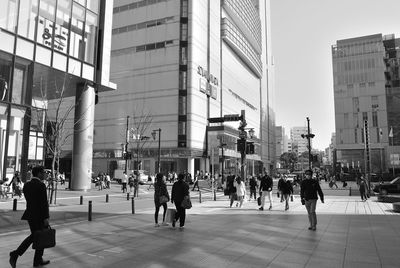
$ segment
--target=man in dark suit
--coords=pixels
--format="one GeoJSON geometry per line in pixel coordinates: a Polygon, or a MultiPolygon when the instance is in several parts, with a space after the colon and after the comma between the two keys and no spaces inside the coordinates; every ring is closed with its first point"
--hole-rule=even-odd
{"type": "MultiPolygon", "coordinates": [[[[46,190],[46,187],[42,180],[46,179],[46,174],[43,166],[37,166],[32,169],[32,178],[24,186],[23,191],[26,201],[26,209],[22,217],[22,220],[27,220],[31,231],[31,233],[21,244],[15,251],[10,252],[10,258],[9,260],[11,267],[15,268],[18,257],[23,255],[25,252],[33,242],[33,235],[35,231],[43,229],[49,225],[48,218],[49,220],[49,209],[46,190]]],[[[49,264],[51,261],[44,261],[42,257],[44,252],[44,249],[36,249],[34,256],[33,266],[38,267],[49,264]]]]}

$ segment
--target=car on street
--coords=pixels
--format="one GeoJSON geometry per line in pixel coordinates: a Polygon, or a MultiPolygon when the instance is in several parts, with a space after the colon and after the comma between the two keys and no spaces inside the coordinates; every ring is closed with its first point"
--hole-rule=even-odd
{"type": "Polygon", "coordinates": [[[398,177],[389,182],[383,182],[375,185],[373,189],[374,192],[379,193],[383,195],[385,195],[389,193],[400,193],[400,177],[398,177]]]}

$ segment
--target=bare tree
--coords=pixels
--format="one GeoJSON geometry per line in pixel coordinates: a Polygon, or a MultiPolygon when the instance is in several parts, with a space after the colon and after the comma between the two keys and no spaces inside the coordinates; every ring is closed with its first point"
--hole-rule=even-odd
{"type": "Polygon", "coordinates": [[[67,144],[71,141],[71,137],[74,133],[74,126],[80,122],[80,119],[74,122],[73,114],[72,113],[77,105],[79,104],[79,100],[75,102],[75,97],[66,97],[66,91],[68,88],[68,84],[67,75],[65,74],[62,81],[55,79],[53,95],[50,100],[47,93],[41,85],[40,90],[40,97],[33,99],[32,108],[32,116],[36,121],[31,125],[39,132],[43,132],[43,138],[47,156],[52,156],[51,171],[51,177],[49,180],[49,203],[52,204],[54,196],[54,203],[56,203],[56,199],[58,182],[57,178],[60,173],[60,158],[67,144]]]}

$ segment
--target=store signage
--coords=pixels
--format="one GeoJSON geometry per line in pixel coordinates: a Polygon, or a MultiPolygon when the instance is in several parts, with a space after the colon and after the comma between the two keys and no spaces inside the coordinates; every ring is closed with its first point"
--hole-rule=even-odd
{"type": "Polygon", "coordinates": [[[200,66],[198,66],[197,73],[202,77],[199,82],[200,84],[199,86],[200,92],[204,93],[208,96],[212,97],[213,99],[217,99],[217,93],[218,79],[211,74],[200,66]]]}
{"type": "Polygon", "coordinates": [[[51,47],[53,42],[53,45],[54,49],[62,52],[66,53],[67,49],[66,48],[67,45],[68,31],[67,29],[61,26],[56,24],[53,22],[43,18],[40,18],[39,23],[43,24],[43,31],[41,35],[42,44],[48,47],[51,47]],[[53,27],[54,29],[54,35],[53,32],[53,27]]]}

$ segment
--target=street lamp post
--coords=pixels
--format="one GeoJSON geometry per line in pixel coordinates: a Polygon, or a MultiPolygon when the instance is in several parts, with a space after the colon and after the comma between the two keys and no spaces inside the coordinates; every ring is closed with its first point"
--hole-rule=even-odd
{"type": "Polygon", "coordinates": [[[315,135],[311,133],[310,132],[310,120],[308,116],[307,119],[307,126],[308,130],[306,135],[302,134],[301,135],[302,138],[307,138],[308,142],[308,146],[309,166],[310,171],[311,169],[311,161],[312,157],[311,156],[311,139],[315,137],[315,135]]]}
{"type": "Polygon", "coordinates": [[[158,158],[157,169],[157,173],[160,173],[160,159],[161,149],[160,145],[161,137],[161,128],[157,128],[159,129],[153,130],[151,134],[152,134],[153,140],[155,140],[157,132],[156,134],[157,131],[158,133],[158,158]]]}
{"type": "Polygon", "coordinates": [[[129,116],[127,116],[126,123],[126,141],[124,150],[125,154],[124,156],[125,158],[125,174],[127,174],[128,158],[128,153],[129,137],[129,116]]]}

